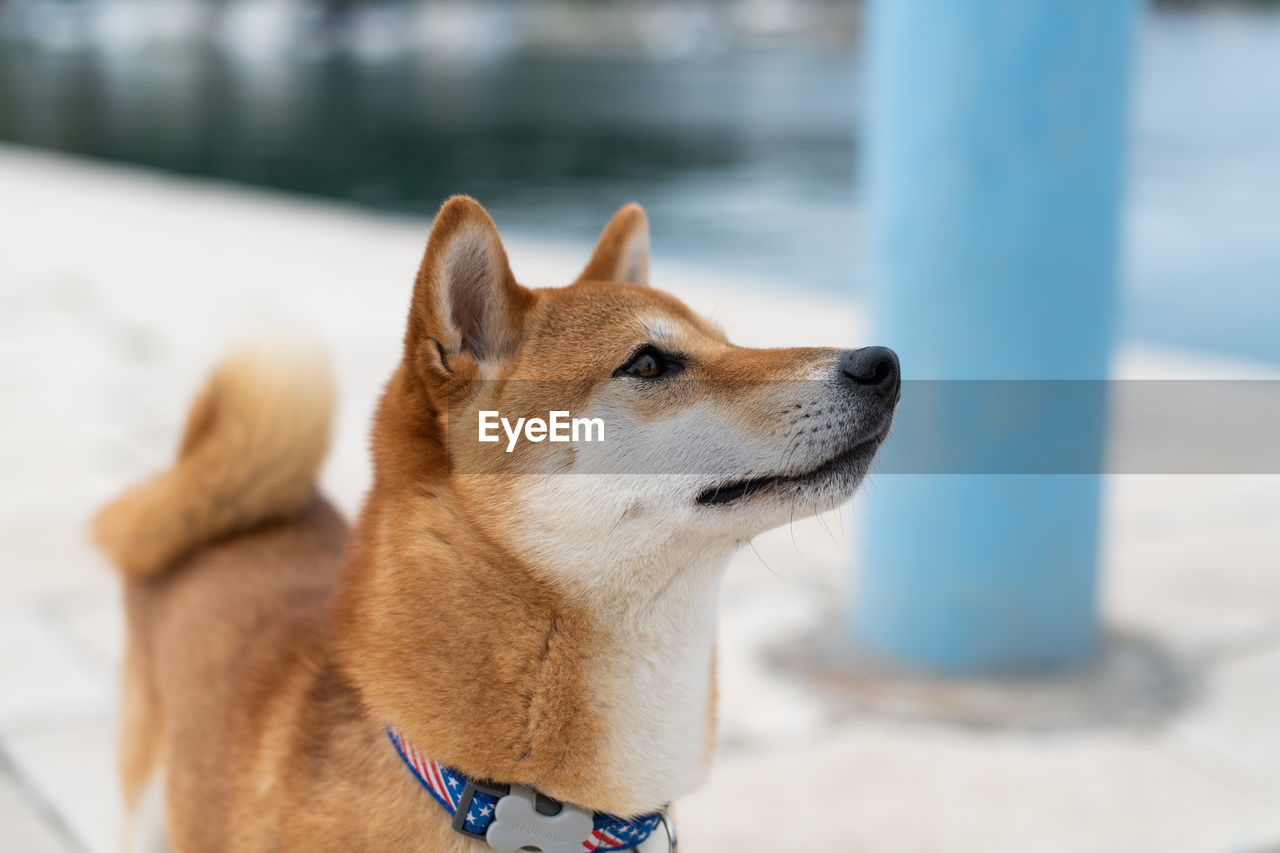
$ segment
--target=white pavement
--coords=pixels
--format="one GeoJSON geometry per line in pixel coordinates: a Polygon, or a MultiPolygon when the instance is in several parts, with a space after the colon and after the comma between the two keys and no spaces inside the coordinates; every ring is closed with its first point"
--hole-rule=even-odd
{"type": "MultiPolygon", "coordinates": [[[[722,597],[722,747],[708,784],[680,805],[682,851],[1262,851],[1280,846],[1280,476],[1127,476],[1108,478],[1104,586],[1105,619],[1124,650],[1109,657],[1107,690],[1092,682],[945,682],[879,672],[833,690],[777,665],[777,650],[816,630],[849,592],[844,571],[856,526],[856,507],[766,535],[734,562],[722,597]],[[1056,719],[1046,703],[1094,700],[1102,704],[1086,720],[1056,719]],[[958,725],[955,709],[976,704],[988,710],[958,725]],[[1003,720],[991,708],[1033,709],[1003,720]]],[[[396,358],[408,295],[429,223],[0,147],[0,666],[0,851],[105,851],[117,849],[119,811],[113,769],[114,714],[121,625],[115,579],[85,541],[85,523],[95,507],[124,484],[162,465],[172,451],[187,398],[216,356],[244,332],[284,323],[314,331],[331,345],[343,398],[335,445],[323,478],[328,492],[350,513],[368,481],[364,435],[373,400],[396,358]]],[[[788,295],[786,288],[664,263],[658,245],[654,280],[723,324],[738,342],[769,345],[862,343],[860,315],[852,299],[788,295]]],[[[1117,358],[1119,375],[1152,377],[1267,376],[1264,368],[1191,354],[1129,347],[1117,358]]],[[[528,284],[563,284],[583,261],[590,234],[565,247],[509,239],[513,267],[528,284]]]]}

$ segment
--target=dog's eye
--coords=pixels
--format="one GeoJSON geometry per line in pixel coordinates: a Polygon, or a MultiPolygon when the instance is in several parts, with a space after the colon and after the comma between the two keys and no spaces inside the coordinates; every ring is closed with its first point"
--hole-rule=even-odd
{"type": "Polygon", "coordinates": [[[649,379],[659,378],[678,369],[680,365],[653,346],[645,346],[631,357],[628,362],[615,371],[615,376],[626,375],[649,379]]]}

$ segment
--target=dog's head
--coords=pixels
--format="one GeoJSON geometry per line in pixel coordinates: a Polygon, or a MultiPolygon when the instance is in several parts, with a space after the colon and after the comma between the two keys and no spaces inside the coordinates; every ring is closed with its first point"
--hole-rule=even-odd
{"type": "MultiPolygon", "coordinates": [[[[648,282],[648,224],[642,209],[627,205],[608,223],[584,272],[567,288],[534,290],[517,285],[495,227],[479,203],[459,196],[444,205],[433,227],[414,290],[401,376],[415,403],[405,411],[380,416],[379,431],[419,437],[419,448],[407,459],[401,442],[394,453],[378,453],[379,476],[426,479],[445,477],[472,519],[492,527],[491,533],[541,562],[575,574],[572,564],[672,566],[697,551],[727,549],[768,528],[836,506],[853,494],[889,428],[899,392],[898,360],[888,349],[748,349],[732,345],[721,330],[648,282]],[[522,432],[515,442],[496,422],[547,417],[553,410],[602,425],[581,430],[593,440],[555,442],[522,432]],[[480,441],[481,412],[497,412],[487,417],[497,441],[480,441]]],[[[654,580],[612,572],[612,583],[654,580]]]]}
{"type": "Polygon", "coordinates": [[[714,742],[713,654],[716,586],[727,557],[739,543],[770,527],[837,505],[857,488],[891,423],[899,389],[897,358],[886,349],[744,349],[673,297],[648,286],[648,227],[641,208],[628,205],[610,221],[582,275],[566,288],[533,290],[517,285],[493,223],[477,202],[455,197],[441,209],[430,236],[414,290],[402,361],[384,393],[374,424],[375,483],[350,543],[337,608],[342,660],[374,716],[394,723],[435,757],[472,775],[527,784],[562,800],[620,814],[641,814],[688,791],[704,771],[714,742]],[[575,441],[550,441],[550,423],[511,440],[504,429],[481,442],[481,413],[518,425],[559,412],[592,423],[575,441]]]}

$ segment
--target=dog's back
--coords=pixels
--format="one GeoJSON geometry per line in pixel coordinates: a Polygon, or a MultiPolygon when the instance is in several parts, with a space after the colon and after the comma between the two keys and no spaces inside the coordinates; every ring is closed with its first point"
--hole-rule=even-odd
{"type": "MultiPolygon", "coordinates": [[[[200,801],[197,808],[167,808],[174,838],[198,835],[207,849],[234,849],[230,839],[217,837],[232,815],[236,781],[253,777],[235,770],[295,751],[295,745],[268,743],[280,730],[259,717],[281,718],[279,706],[326,679],[330,601],[346,532],[345,522],[316,494],[315,477],[327,447],[332,393],[324,360],[297,351],[260,347],[233,355],[214,372],[192,406],[177,461],[171,469],[132,489],[105,508],[95,521],[95,537],[123,573],[129,636],[126,650],[121,765],[126,804],[135,816],[163,799],[200,801]],[[197,826],[183,825],[184,815],[221,816],[197,826]]],[[[143,826],[132,828],[131,849],[149,849],[155,840],[143,826]]]]}

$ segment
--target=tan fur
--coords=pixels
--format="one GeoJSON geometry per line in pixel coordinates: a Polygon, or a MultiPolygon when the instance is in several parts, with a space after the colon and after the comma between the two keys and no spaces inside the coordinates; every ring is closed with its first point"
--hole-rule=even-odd
{"type": "MultiPolygon", "coordinates": [[[[785,465],[820,462],[807,410],[832,412],[830,382],[817,382],[797,404],[777,381],[831,374],[835,350],[742,350],[674,298],[639,284],[647,277],[647,222],[638,207],[625,207],[606,228],[581,281],[566,289],[530,290],[517,285],[491,219],[475,201],[455,197],[438,214],[419,270],[404,336],[404,354],[382,396],[373,424],[374,482],[352,530],[315,491],[313,479],[325,445],[330,403],[324,374],[303,361],[255,352],[227,361],[196,400],[176,466],[105,508],[95,531],[123,572],[129,636],[125,667],[121,768],[127,804],[134,806],[149,783],[163,777],[169,839],[175,851],[400,851],[479,853],[488,847],[452,832],[446,815],[401,764],[384,732],[393,723],[426,755],[476,778],[523,784],[590,809],[631,815],[652,810],[686,793],[704,774],[714,744],[715,592],[726,560],[739,540],[794,516],[797,506],[769,498],[729,512],[697,508],[688,489],[672,497],[663,478],[543,477],[538,472],[576,462],[545,443],[500,458],[496,472],[476,474],[456,431],[482,403],[509,411],[546,410],[551,387],[573,407],[610,407],[640,447],[663,417],[714,418],[732,445],[680,448],[733,462],[738,445],[785,465]],[[690,383],[645,395],[614,371],[639,344],[663,335],[688,355],[690,383]],[[549,386],[510,379],[555,379],[549,386]]],[[[821,481],[800,512],[846,497],[851,484],[821,481]]]]}
{"type": "Polygon", "coordinates": [[[577,281],[620,282],[644,285],[649,284],[649,227],[646,214],[639,205],[632,203],[619,210],[603,231],[591,258],[577,281]]]}
{"type": "Polygon", "coordinates": [[[327,361],[313,351],[261,344],[232,355],[213,373],[191,407],[176,466],[127,492],[98,513],[94,526],[95,541],[125,574],[137,577],[153,574],[200,545],[270,520],[291,517],[312,499],[317,469],[327,451],[333,397],[327,361]]]}

